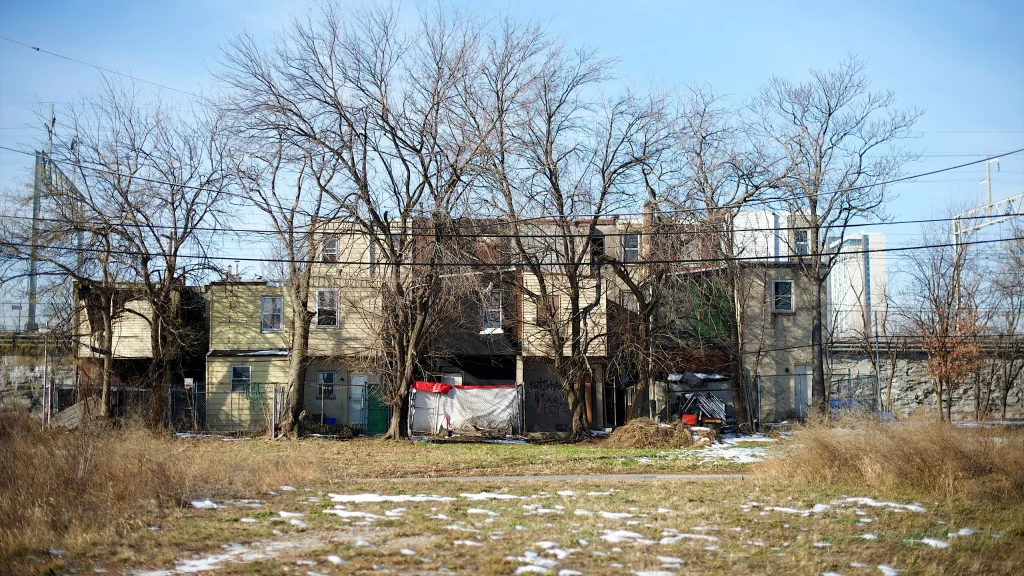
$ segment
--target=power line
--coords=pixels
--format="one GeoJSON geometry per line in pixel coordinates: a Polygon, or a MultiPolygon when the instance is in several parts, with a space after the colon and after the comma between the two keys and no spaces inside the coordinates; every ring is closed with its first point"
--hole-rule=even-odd
{"type": "MultiPolygon", "coordinates": [[[[410,261],[390,262],[379,260],[371,264],[375,266],[450,267],[490,268],[515,266],[524,267],[534,264],[542,268],[553,266],[572,265],[590,265],[585,262],[560,262],[556,261],[520,262],[436,262],[410,261]]],[[[934,248],[948,248],[961,246],[990,244],[1009,241],[1024,241],[1024,236],[991,239],[954,243],[931,244],[843,251],[819,254],[820,257],[877,253],[902,252],[934,248]]],[[[177,259],[259,262],[316,265],[346,265],[367,266],[372,263],[366,261],[343,261],[325,262],[320,260],[255,257],[201,255],[191,254],[176,254],[177,259]]],[[[800,265],[799,261],[778,261],[775,256],[724,257],[689,259],[668,259],[638,260],[627,264],[634,267],[653,264],[695,264],[768,261],[793,266],[800,265]]],[[[34,248],[40,250],[55,250],[61,252],[84,252],[154,258],[162,258],[164,254],[125,250],[105,250],[100,248],[72,247],[56,247],[27,243],[0,241],[0,246],[12,248],[34,248]]]]}
{"type": "MultiPolygon", "coordinates": [[[[845,228],[881,227],[888,226],[937,223],[991,218],[988,214],[975,216],[953,217],[857,223],[847,224],[845,228]]],[[[636,235],[653,236],[701,235],[706,232],[690,230],[646,230],[648,231],[602,232],[602,237],[616,237],[636,235]]],[[[557,232],[540,234],[486,233],[475,234],[483,238],[588,238],[589,234],[566,234],[557,232]]],[[[276,230],[194,226],[192,230],[200,232],[217,232],[241,234],[276,235],[282,232],[276,230]]],[[[41,222],[87,226],[102,226],[110,223],[94,220],[77,220],[69,218],[48,218],[42,217],[34,220],[41,222]]],[[[769,232],[807,230],[807,226],[779,226],[781,227],[732,228],[730,232],[769,232]]],[[[358,230],[326,230],[322,234],[336,236],[364,236],[365,232],[358,230]]],[[[164,230],[180,230],[182,226],[150,224],[141,225],[125,224],[130,227],[164,230]]],[[[413,232],[403,233],[397,232],[394,237],[435,237],[432,233],[413,232]]],[[[0,219],[32,221],[31,216],[0,215],[0,219]]],[[[1024,216],[1023,212],[998,215],[1009,217],[1024,216]]],[[[296,231],[304,231],[307,227],[303,226],[296,231]]],[[[902,234],[916,236],[918,234],[902,234]]],[[[459,234],[465,236],[474,234],[459,234]]]]}
{"type": "Polygon", "coordinates": [[[0,39],[6,40],[38,52],[43,53],[69,61],[94,68],[101,71],[114,74],[136,81],[141,82],[180,93],[199,99],[199,96],[190,92],[147,80],[111,69],[60,54],[35,46],[1,35],[0,39]]]}
{"type": "MultiPolygon", "coordinates": [[[[134,175],[68,161],[56,161],[50,160],[55,163],[63,164],[120,177],[129,178],[149,183],[166,185],[191,190],[215,192],[251,201],[251,197],[224,190],[213,190],[207,187],[176,183],[134,175]]],[[[908,176],[883,183],[847,188],[844,192],[900,182],[912,179],[957,169],[987,161],[994,158],[1007,156],[1024,152],[1023,148],[1000,155],[915,175],[908,176]]],[[[485,223],[478,226],[500,226],[518,222],[554,220],[551,216],[514,219],[501,219],[493,224],[485,223]]],[[[587,234],[577,235],[566,234],[554,235],[545,234],[537,235],[511,234],[486,234],[480,234],[492,237],[576,237],[586,238],[587,234]]],[[[781,227],[773,228],[734,229],[734,231],[748,231],[803,230],[807,227],[781,227]]],[[[741,207],[766,204],[776,204],[781,202],[778,198],[746,201],[741,207]]],[[[658,214],[703,213],[706,209],[659,210],[658,214]]],[[[609,214],[605,217],[640,216],[648,215],[644,212],[629,212],[623,213],[609,214]]],[[[898,222],[906,224],[951,221],[951,219],[931,219],[925,220],[898,222]]],[[[33,156],[35,153],[0,145],[0,149],[33,156]]],[[[848,224],[845,228],[854,227],[879,226],[883,223],[848,224]]],[[[567,215],[563,218],[599,217],[602,215],[590,214],[588,215],[567,215]]],[[[279,232],[269,231],[245,231],[249,233],[262,233],[275,234],[279,232]]],[[[627,235],[633,233],[624,233],[604,234],[608,236],[627,235]]],[[[215,228],[214,231],[233,231],[226,228],[215,228]]],[[[681,232],[664,232],[668,234],[677,234],[681,232]]],[[[23,218],[9,216],[7,218],[23,218]]],[[[430,233],[422,236],[432,236],[430,233]]]]}
{"type": "MultiPolygon", "coordinates": [[[[1015,150],[956,165],[876,183],[850,187],[830,192],[821,192],[801,196],[801,199],[831,195],[836,195],[879,186],[884,186],[950,171],[1017,154],[1024,152],[1024,147],[1015,150]]],[[[646,212],[620,212],[607,214],[577,214],[553,215],[507,219],[503,220],[502,224],[563,219],[579,219],[609,217],[646,216],[646,212]]],[[[90,166],[65,160],[51,160],[55,163],[74,166],[80,168],[125,178],[132,178],[149,183],[160,184],[201,191],[209,189],[203,187],[186,185],[122,173],[104,168],[90,166]]],[[[781,198],[766,198],[747,201],[741,206],[777,205],[787,203],[781,198]]],[[[659,210],[658,214],[665,215],[707,212],[707,208],[687,208],[689,209],[659,210]]],[[[36,153],[3,146],[0,149],[32,156],[36,153]]],[[[721,209],[738,208],[734,207],[718,207],[721,209]]],[[[241,196],[229,192],[228,195],[241,196]]],[[[244,197],[247,201],[252,199],[244,197]]]]}

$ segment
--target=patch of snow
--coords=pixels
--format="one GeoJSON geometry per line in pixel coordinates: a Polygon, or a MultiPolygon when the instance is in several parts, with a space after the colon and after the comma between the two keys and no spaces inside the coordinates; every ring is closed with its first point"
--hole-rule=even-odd
{"type": "Polygon", "coordinates": [[[296,518],[294,518],[289,521],[290,525],[291,524],[301,528],[307,527],[307,523],[303,521],[296,518]]]}
{"type": "Polygon", "coordinates": [[[552,572],[548,569],[540,566],[532,565],[528,565],[524,566],[521,566],[516,569],[515,574],[526,574],[530,573],[545,574],[549,574],[552,572]]]}
{"type": "Polygon", "coordinates": [[[470,508],[465,511],[469,514],[480,514],[487,515],[493,517],[498,516],[497,513],[490,510],[478,508],[470,508]]]}
{"type": "Polygon", "coordinates": [[[422,494],[416,495],[382,495],[376,494],[365,493],[361,494],[328,494],[332,502],[361,503],[373,503],[390,502],[394,503],[407,502],[442,501],[453,501],[457,498],[444,496],[422,494]]]}
{"type": "Polygon", "coordinates": [[[604,534],[600,537],[607,542],[612,543],[630,542],[644,539],[643,535],[638,533],[624,530],[617,530],[613,531],[609,530],[603,530],[604,534]]]}
{"type": "Polygon", "coordinates": [[[818,542],[814,542],[813,545],[816,548],[823,548],[832,546],[831,542],[824,541],[820,541],[818,542]]]}
{"type": "Polygon", "coordinates": [[[280,486],[280,490],[285,491],[294,491],[298,490],[294,487],[286,485],[282,485],[284,486],[280,486]]]}
{"type": "Polygon", "coordinates": [[[947,534],[948,537],[969,536],[976,534],[979,531],[969,528],[962,528],[956,532],[951,532],[947,534]]]}
{"type": "Polygon", "coordinates": [[[483,546],[482,543],[471,540],[455,540],[452,544],[457,545],[472,547],[476,547],[483,546]]]}
{"type": "Polygon", "coordinates": [[[279,516],[282,518],[299,518],[303,516],[303,513],[283,511],[279,511],[279,516]]]}
{"type": "Polygon", "coordinates": [[[614,489],[603,492],[592,491],[587,493],[587,496],[608,496],[613,494],[614,490],[614,489]]]}
{"type": "Polygon", "coordinates": [[[716,537],[702,534],[681,533],[668,537],[663,537],[658,543],[662,545],[669,545],[677,543],[684,539],[702,540],[712,542],[716,542],[720,539],[716,537]]]}
{"type": "Polygon", "coordinates": [[[345,560],[336,555],[328,555],[326,558],[328,562],[333,563],[331,564],[339,565],[345,563],[345,560]]]}
{"type": "Polygon", "coordinates": [[[415,550],[407,549],[404,548],[399,551],[403,555],[411,556],[415,556],[416,554],[415,550]]]}
{"type": "Polygon", "coordinates": [[[191,505],[195,508],[202,509],[212,509],[225,508],[225,506],[217,504],[210,499],[201,500],[191,501],[191,505]]]}
{"type": "Polygon", "coordinates": [[[574,514],[578,516],[589,516],[593,514],[592,512],[584,509],[576,509],[575,511],[574,509],[574,514]]]}
{"type": "Polygon", "coordinates": [[[922,543],[937,549],[944,549],[948,547],[950,543],[934,538],[923,538],[919,541],[922,543]]]}
{"type": "Polygon", "coordinates": [[[639,571],[635,570],[631,572],[636,576],[676,576],[673,572],[657,570],[639,571]]]}
{"type": "Polygon", "coordinates": [[[866,540],[877,540],[877,535],[870,533],[866,533],[862,535],[861,534],[860,538],[866,540]]]}
{"type": "Polygon", "coordinates": [[[545,550],[559,546],[556,542],[546,541],[541,541],[533,543],[535,544],[533,545],[545,550]]]}
{"type": "Polygon", "coordinates": [[[481,492],[476,494],[468,493],[463,493],[459,495],[471,501],[498,500],[507,500],[524,499],[520,496],[500,493],[486,492],[481,492]]]}
{"type": "Polygon", "coordinates": [[[557,492],[558,496],[571,497],[576,495],[576,493],[572,490],[562,490],[557,492]]]}
{"type": "Polygon", "coordinates": [[[338,516],[341,518],[364,518],[369,520],[382,518],[381,516],[374,514],[365,512],[344,510],[340,509],[326,509],[322,511],[325,514],[333,514],[338,516]]]}
{"type": "Polygon", "coordinates": [[[583,573],[579,571],[568,569],[563,569],[558,572],[558,576],[583,576],[583,573]]]}
{"type": "Polygon", "coordinates": [[[674,557],[661,556],[657,556],[658,561],[663,564],[679,564],[684,563],[682,559],[674,557]]]}
{"type": "Polygon", "coordinates": [[[599,511],[598,514],[602,517],[606,519],[621,519],[632,518],[633,514],[622,512],[613,512],[599,511]]]}
{"type": "Polygon", "coordinates": [[[900,573],[897,570],[890,566],[882,564],[877,566],[878,570],[882,573],[883,576],[896,576],[900,573]]]}
{"type": "Polygon", "coordinates": [[[834,504],[849,503],[864,505],[872,507],[881,507],[896,511],[926,512],[926,509],[919,504],[914,503],[910,504],[902,504],[890,502],[883,502],[877,501],[871,498],[863,497],[850,497],[833,502],[834,504]]]}

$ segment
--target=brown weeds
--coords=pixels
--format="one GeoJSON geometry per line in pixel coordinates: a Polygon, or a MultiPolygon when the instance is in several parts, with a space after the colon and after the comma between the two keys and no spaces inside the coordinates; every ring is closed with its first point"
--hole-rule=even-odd
{"type": "Polygon", "coordinates": [[[615,429],[608,439],[602,442],[603,447],[614,448],[648,449],[657,448],[676,448],[690,446],[693,442],[693,437],[688,427],[680,422],[674,425],[661,425],[647,418],[636,418],[624,425],[615,429]]]}
{"type": "Polygon", "coordinates": [[[1016,430],[998,429],[967,429],[940,422],[885,422],[843,420],[812,424],[796,429],[790,441],[792,447],[786,456],[758,464],[757,470],[771,477],[814,484],[829,483],[858,485],[885,490],[909,490],[942,498],[967,497],[1024,499],[1024,434],[1016,430]]]}

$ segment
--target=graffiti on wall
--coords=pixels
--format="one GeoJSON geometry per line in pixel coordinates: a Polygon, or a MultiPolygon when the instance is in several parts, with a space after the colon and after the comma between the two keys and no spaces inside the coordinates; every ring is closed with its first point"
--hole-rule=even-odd
{"type": "Polygon", "coordinates": [[[529,431],[554,432],[569,430],[571,423],[571,413],[564,393],[560,384],[556,379],[545,376],[540,376],[526,381],[526,408],[527,426],[529,431]]]}

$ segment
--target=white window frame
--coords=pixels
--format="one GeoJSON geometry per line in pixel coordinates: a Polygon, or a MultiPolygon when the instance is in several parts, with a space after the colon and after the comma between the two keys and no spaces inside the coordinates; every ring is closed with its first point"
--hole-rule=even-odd
{"type": "Polygon", "coordinates": [[[316,313],[315,326],[318,328],[336,328],[340,326],[340,290],[335,288],[316,288],[316,313]],[[321,293],[330,292],[334,294],[334,322],[330,324],[321,323],[320,313],[321,309],[321,293]]]}
{"type": "Polygon", "coordinates": [[[640,258],[640,233],[627,233],[622,235],[622,261],[625,263],[631,263],[638,262],[640,258]],[[635,247],[630,247],[629,245],[631,237],[636,239],[636,243],[635,247]]]}
{"type": "Polygon", "coordinates": [[[806,256],[810,254],[810,237],[809,230],[803,229],[794,230],[794,252],[796,256],[806,256]],[[799,239],[802,234],[803,236],[803,240],[799,239]]]}
{"type": "Polygon", "coordinates": [[[283,319],[283,296],[277,296],[272,295],[261,297],[260,315],[261,327],[261,332],[266,333],[276,333],[282,331],[283,319]],[[266,309],[266,302],[275,300],[280,302],[280,307],[277,313],[277,326],[268,325],[267,317],[269,316],[272,318],[276,313],[272,311],[268,313],[266,309]]]}
{"type": "Polygon", "coordinates": [[[230,385],[230,392],[248,392],[252,382],[252,369],[251,365],[232,365],[229,367],[230,385]],[[235,368],[245,370],[247,374],[245,378],[235,378],[235,368]]]}
{"type": "Polygon", "coordinates": [[[336,398],[336,390],[337,376],[336,371],[330,370],[325,370],[321,371],[317,371],[316,383],[317,391],[316,399],[328,399],[332,400],[336,398]],[[331,381],[329,384],[321,381],[321,375],[331,374],[331,381]],[[324,394],[325,390],[329,385],[329,394],[324,394]]]}
{"type": "Polygon", "coordinates": [[[503,323],[503,297],[502,290],[498,289],[492,289],[487,292],[482,303],[481,334],[498,334],[503,333],[502,325],[503,323]],[[489,319],[493,318],[495,310],[494,303],[497,294],[497,326],[489,325],[489,319]]]}
{"type": "Polygon", "coordinates": [[[771,302],[772,312],[780,314],[790,314],[795,312],[795,289],[793,280],[789,279],[777,279],[772,281],[771,302]],[[789,295],[779,293],[778,287],[784,284],[788,284],[789,288],[789,295]],[[789,305],[788,309],[779,306],[779,299],[788,298],[789,305]]]}
{"type": "Polygon", "coordinates": [[[339,250],[340,246],[339,241],[339,236],[336,234],[324,234],[321,252],[321,261],[325,263],[337,263],[339,258],[339,250]]]}

